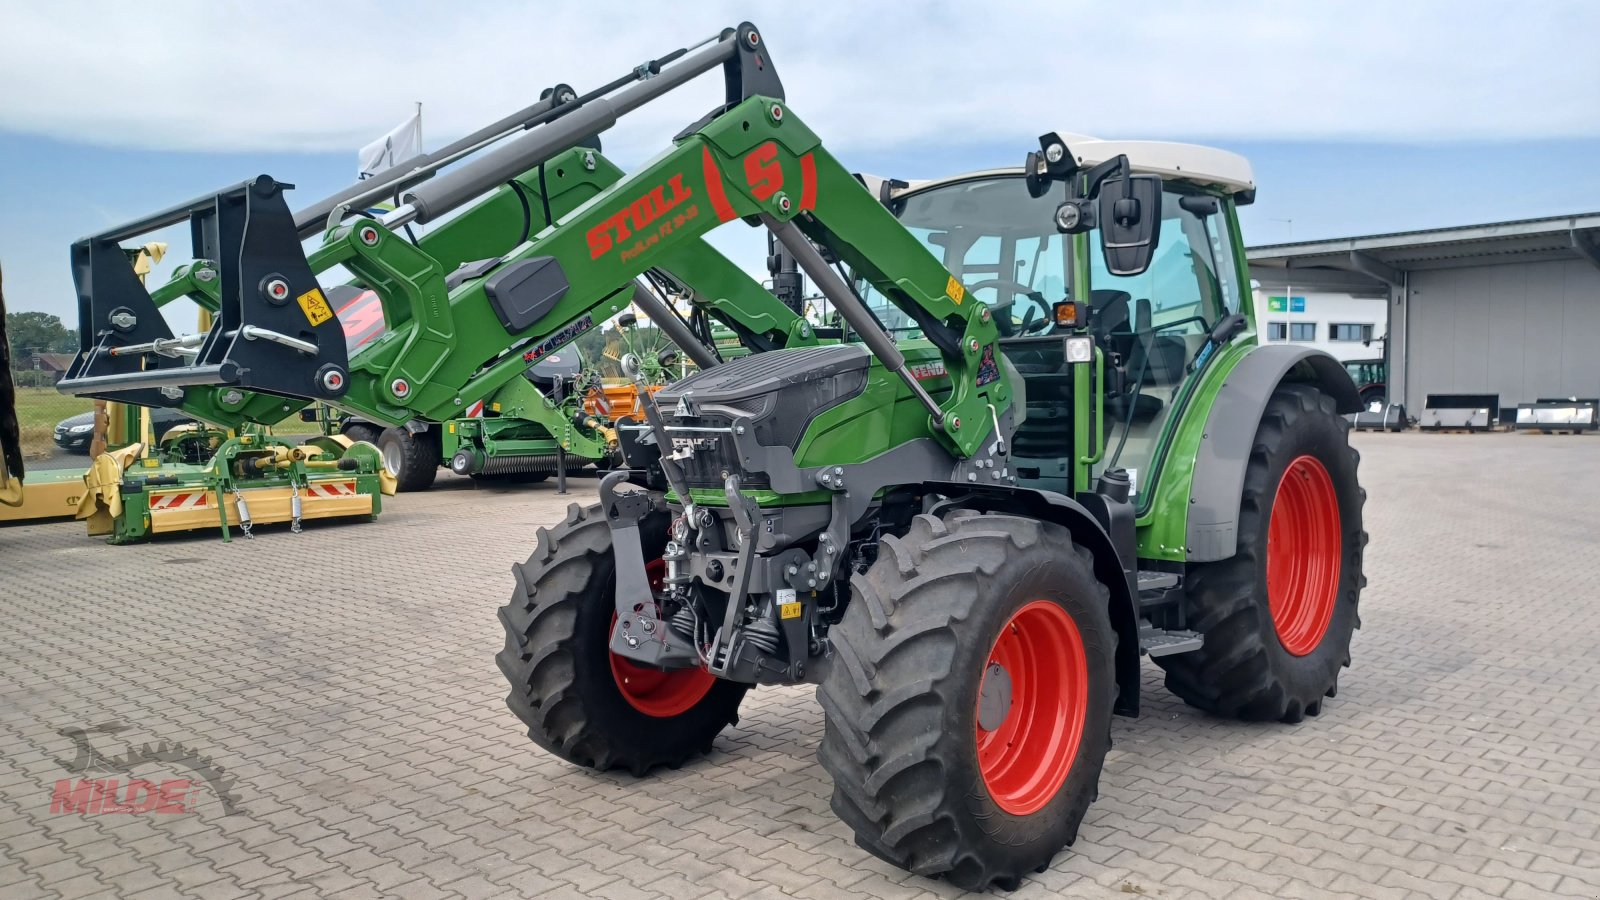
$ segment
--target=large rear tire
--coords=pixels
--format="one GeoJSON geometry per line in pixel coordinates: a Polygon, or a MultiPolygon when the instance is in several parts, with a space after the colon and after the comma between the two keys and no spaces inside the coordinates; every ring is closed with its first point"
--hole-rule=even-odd
{"type": "Polygon", "coordinates": [[[365,442],[377,445],[383,430],[379,425],[362,421],[348,421],[341,428],[341,433],[354,442],[365,442]]]}
{"type": "Polygon", "coordinates": [[[1349,424],[1338,414],[1333,398],[1308,385],[1280,385],[1265,409],[1246,469],[1240,515],[1238,552],[1227,560],[1191,565],[1187,577],[1190,627],[1206,637],[1201,650],[1156,658],[1166,672],[1166,687],[1187,703],[1215,714],[1249,720],[1296,722],[1321,712],[1323,698],[1336,695],[1339,670],[1350,665],[1350,641],[1359,624],[1358,601],[1364,583],[1362,509],[1365,497],[1357,478],[1359,454],[1348,445],[1349,424]]]}
{"type": "MultiPolygon", "coordinates": [[[[609,651],[615,607],[615,567],[610,529],[598,504],[587,508],[572,504],[565,521],[552,530],[539,529],[537,548],[526,564],[513,567],[518,581],[510,602],[498,611],[507,639],[495,661],[511,685],[506,704],[527,726],[530,739],[567,761],[601,771],[620,767],[639,777],[660,766],[676,768],[695,755],[709,752],[718,732],[737,721],[737,709],[747,686],[716,678],[700,669],[657,670],[635,665],[609,651]]],[[[658,561],[666,546],[669,517],[664,509],[652,512],[639,523],[646,558],[658,561]]]]}
{"type": "Polygon", "coordinates": [[[422,491],[431,487],[437,476],[442,451],[439,434],[434,427],[420,432],[412,432],[403,427],[390,427],[382,431],[377,441],[386,470],[396,478],[398,491],[422,491]]]}
{"type": "Polygon", "coordinates": [[[965,890],[1014,889],[1026,873],[1042,870],[1059,850],[1075,841],[1080,821],[1094,798],[1109,739],[1116,637],[1109,620],[1109,591],[1092,575],[1092,557],[1059,526],[1021,517],[958,511],[943,519],[921,514],[903,538],[885,538],[877,563],[852,582],[853,598],[840,624],[830,631],[836,656],[818,693],[827,724],[819,758],[834,780],[832,808],[855,831],[857,843],[880,858],[921,875],[945,878],[965,890]]]}

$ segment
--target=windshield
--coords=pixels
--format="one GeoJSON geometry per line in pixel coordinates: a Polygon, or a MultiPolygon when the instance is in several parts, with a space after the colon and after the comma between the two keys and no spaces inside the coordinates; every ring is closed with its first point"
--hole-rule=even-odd
{"type": "MultiPolygon", "coordinates": [[[[995,311],[1002,337],[1046,333],[1050,328],[1053,304],[1070,298],[1071,241],[1054,227],[1054,212],[1063,197],[1059,188],[1037,198],[1029,195],[1023,177],[1010,175],[964,180],[912,194],[901,201],[898,218],[969,290],[995,311]]],[[[1090,307],[1120,302],[1128,304],[1131,326],[1173,335],[1205,334],[1226,312],[1240,310],[1240,291],[1230,263],[1231,241],[1226,217],[1193,202],[1201,196],[1170,182],[1163,191],[1161,239],[1149,269],[1138,276],[1112,276],[1099,252],[1088,254],[1091,296],[1085,299],[1090,307]]],[[[914,322],[862,279],[857,279],[857,290],[889,332],[902,336],[919,336],[914,322]]]]}
{"type": "MultiPolygon", "coordinates": [[[[994,177],[964,181],[912,195],[904,200],[897,218],[977,297],[993,309],[1003,335],[1040,332],[1049,325],[1051,305],[1068,297],[1070,240],[1056,230],[1052,217],[1059,198],[1032,198],[1020,177],[994,177]]],[[[920,336],[914,323],[863,279],[857,279],[857,290],[885,327],[898,336],[920,336]]]]}

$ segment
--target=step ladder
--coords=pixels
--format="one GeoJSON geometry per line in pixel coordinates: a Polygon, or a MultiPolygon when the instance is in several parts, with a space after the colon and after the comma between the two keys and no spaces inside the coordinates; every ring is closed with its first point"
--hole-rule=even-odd
{"type": "Polygon", "coordinates": [[[1140,612],[1147,617],[1140,622],[1139,639],[1141,653],[1153,658],[1193,651],[1203,646],[1203,635],[1189,630],[1170,630],[1159,628],[1150,623],[1148,616],[1152,612],[1169,609],[1182,602],[1183,595],[1182,580],[1180,574],[1153,570],[1142,570],[1137,573],[1136,584],[1138,592],[1140,612]]]}

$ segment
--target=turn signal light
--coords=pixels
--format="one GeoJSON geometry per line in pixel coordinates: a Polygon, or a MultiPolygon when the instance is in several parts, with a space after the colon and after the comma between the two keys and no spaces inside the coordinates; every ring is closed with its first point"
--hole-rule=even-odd
{"type": "Polygon", "coordinates": [[[1063,301],[1054,305],[1054,317],[1056,325],[1066,327],[1077,327],[1079,323],[1079,305],[1072,301],[1063,301]]]}

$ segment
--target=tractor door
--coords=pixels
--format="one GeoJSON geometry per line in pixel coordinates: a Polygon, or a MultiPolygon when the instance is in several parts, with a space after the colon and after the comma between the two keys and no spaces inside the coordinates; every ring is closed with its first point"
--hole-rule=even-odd
{"type": "MultiPolygon", "coordinates": [[[[1108,350],[1105,408],[1106,445],[1094,474],[1113,468],[1127,469],[1133,484],[1135,504],[1142,512],[1153,489],[1161,455],[1194,386],[1212,355],[1200,355],[1210,332],[1226,315],[1241,312],[1242,280],[1235,258],[1231,203],[1169,181],[1163,188],[1161,235],[1151,267],[1138,276],[1112,276],[1099,252],[1086,253],[1090,287],[1088,320],[1100,346],[1108,350]]],[[[1090,233],[1090,248],[1098,248],[1098,235],[1090,233]]]]}

